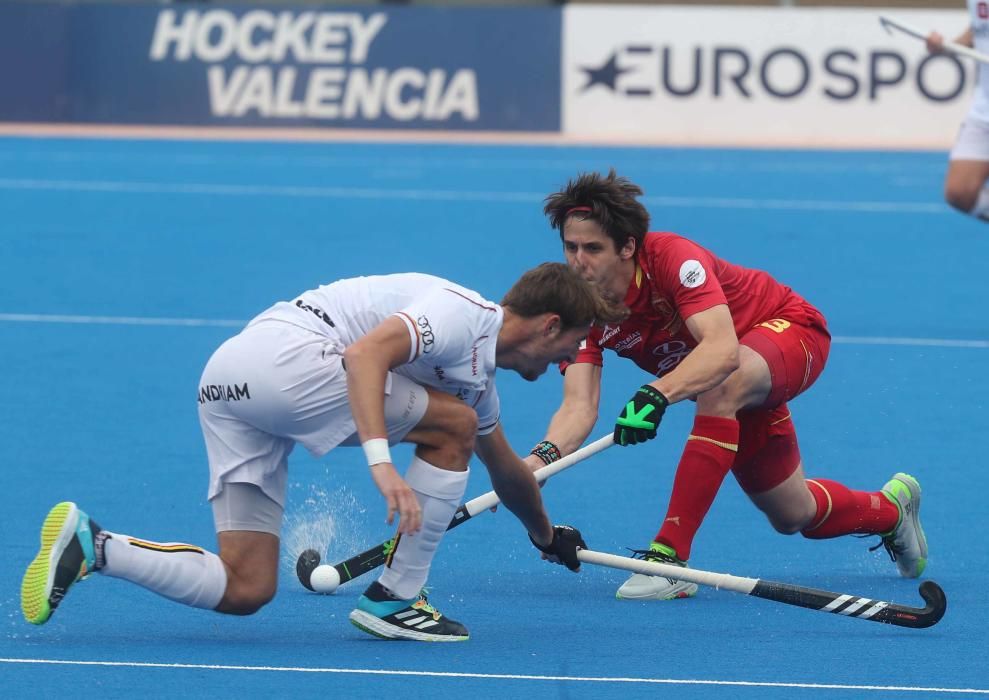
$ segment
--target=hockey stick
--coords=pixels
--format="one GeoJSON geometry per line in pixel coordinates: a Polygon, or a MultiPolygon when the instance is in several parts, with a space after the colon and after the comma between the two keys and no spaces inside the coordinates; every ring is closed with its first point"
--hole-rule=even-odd
{"type": "Polygon", "coordinates": [[[872,621],[913,628],[925,628],[936,624],[946,612],[946,598],[944,592],[935,582],[929,580],[922,583],[919,590],[926,604],[923,609],[844,594],[840,594],[788,584],[681,567],[673,565],[634,559],[588,550],[578,550],[578,558],[583,562],[657,576],[686,581],[754,596],[781,603],[872,621]]]}
{"type": "MultiPolygon", "coordinates": [[[[303,586],[315,592],[332,593],[336,586],[363,575],[384,564],[394,547],[394,539],[391,539],[335,565],[320,565],[321,556],[316,550],[307,549],[299,557],[296,564],[296,573],[303,586]],[[328,577],[321,576],[323,567],[334,568],[339,577],[339,584],[326,586],[314,585],[312,579],[315,571],[317,581],[324,580],[328,577]]],[[[610,433],[556,461],[537,470],[532,474],[540,484],[550,477],[592,456],[614,444],[612,434],[610,433]]],[[[496,493],[492,490],[475,498],[460,506],[455,513],[447,529],[453,529],[480,513],[488,510],[501,502],[496,493]]],[[[336,577],[331,574],[328,578],[332,582],[336,577]]]]}
{"type": "MultiPolygon", "coordinates": [[[[892,28],[925,42],[928,34],[917,28],[886,16],[879,15],[879,19],[880,23],[887,32],[892,35],[892,28]]],[[[950,41],[943,41],[943,47],[945,51],[958,55],[967,57],[979,62],[989,64],[989,56],[981,53],[969,47],[950,41]]]]}

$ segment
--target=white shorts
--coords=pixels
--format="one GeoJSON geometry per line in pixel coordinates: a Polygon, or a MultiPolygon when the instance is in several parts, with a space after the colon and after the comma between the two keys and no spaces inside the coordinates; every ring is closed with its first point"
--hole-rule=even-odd
{"type": "Polygon", "coordinates": [[[969,117],[965,119],[960,128],[954,145],[949,156],[949,160],[968,160],[989,162],[989,124],[969,117]]]}
{"type": "MultiPolygon", "coordinates": [[[[281,321],[271,320],[255,323],[220,346],[206,365],[199,387],[199,416],[210,468],[209,499],[217,497],[225,483],[253,483],[278,505],[284,508],[287,477],[287,457],[298,442],[318,459],[338,445],[357,446],[359,441],[348,401],[342,342],[281,321]]],[[[389,373],[386,381],[385,420],[391,445],[401,441],[423,418],[428,404],[427,389],[398,374],[389,373]]]]}
{"type": "Polygon", "coordinates": [[[265,532],[280,537],[284,508],[266,495],[256,485],[244,483],[229,482],[223,484],[223,488],[211,501],[216,532],[239,531],[265,532]]]}

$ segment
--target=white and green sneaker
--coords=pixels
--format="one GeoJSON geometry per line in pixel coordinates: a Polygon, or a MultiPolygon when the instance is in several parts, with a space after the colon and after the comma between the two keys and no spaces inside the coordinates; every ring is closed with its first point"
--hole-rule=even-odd
{"type": "Polygon", "coordinates": [[[28,622],[38,625],[46,623],[73,583],[81,580],[97,568],[94,538],[100,531],[100,527],[72,502],[61,502],[54,506],[47,515],[41,529],[40,537],[41,545],[40,550],[25,572],[21,588],[21,604],[23,615],[28,622]]]}
{"type": "MultiPolygon", "coordinates": [[[[697,583],[685,582],[672,578],[635,573],[617,590],[616,598],[626,600],[672,600],[693,597],[698,589],[697,583]]],[[[633,558],[673,565],[687,568],[687,562],[678,558],[673,548],[658,542],[652,542],[647,550],[633,550],[633,558]]]]}
{"type": "Polygon", "coordinates": [[[884,486],[881,491],[898,508],[900,515],[897,524],[893,530],[882,535],[882,544],[896,564],[901,576],[909,578],[917,578],[923,573],[927,565],[928,549],[926,539],[919,518],[919,511],[921,503],[921,488],[916,478],[904,473],[896,473],[884,486]]]}

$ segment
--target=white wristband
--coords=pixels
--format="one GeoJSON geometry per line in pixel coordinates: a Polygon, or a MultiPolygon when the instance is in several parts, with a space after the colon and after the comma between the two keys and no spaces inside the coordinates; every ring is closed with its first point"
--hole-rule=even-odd
{"type": "Polygon", "coordinates": [[[391,463],[391,458],[389,448],[388,440],[384,438],[373,438],[363,442],[362,445],[369,466],[373,466],[380,463],[391,463]]]}

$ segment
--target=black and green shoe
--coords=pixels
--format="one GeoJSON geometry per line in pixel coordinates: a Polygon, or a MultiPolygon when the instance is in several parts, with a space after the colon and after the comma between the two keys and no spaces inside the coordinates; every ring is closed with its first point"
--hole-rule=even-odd
{"type": "Polygon", "coordinates": [[[470,638],[467,629],[461,624],[444,616],[428,602],[424,591],[415,599],[406,600],[394,599],[379,582],[374,582],[359,599],[357,606],[350,614],[349,618],[356,627],[371,634],[385,639],[442,642],[466,641],[470,638]]]}

